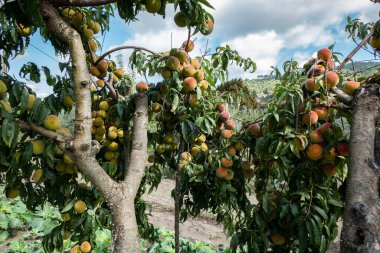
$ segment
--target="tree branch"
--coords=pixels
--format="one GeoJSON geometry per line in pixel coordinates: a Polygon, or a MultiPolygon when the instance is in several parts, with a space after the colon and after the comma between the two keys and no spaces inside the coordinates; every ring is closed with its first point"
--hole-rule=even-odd
{"type": "Polygon", "coordinates": [[[29,131],[33,131],[49,139],[56,139],[56,138],[61,135],[57,133],[49,130],[43,127],[37,125],[31,122],[27,122],[19,120],[16,120],[16,123],[20,126],[21,130],[25,132],[29,131]]]}
{"type": "Polygon", "coordinates": [[[55,0],[51,1],[53,2],[55,6],[65,6],[82,7],[97,6],[104,5],[112,3],[118,2],[118,0],[55,0]]]}
{"type": "MultiPolygon", "coordinates": [[[[81,38],[78,32],[69,25],[59,14],[50,2],[46,0],[40,0],[40,8],[48,29],[51,34],[59,39],[69,47],[70,54],[72,61],[74,85],[74,91],[76,100],[74,137],[72,143],[68,148],[71,156],[79,169],[101,193],[108,202],[113,203],[117,203],[115,197],[119,188],[117,183],[111,179],[95,159],[95,155],[99,150],[99,143],[96,141],[92,141],[91,131],[92,125],[91,98],[89,76],[88,70],[86,64],[86,57],[81,38]]],[[[72,2],[80,2],[75,0],[72,2]]]]}
{"type": "Polygon", "coordinates": [[[137,46],[121,46],[110,50],[99,57],[97,61],[94,64],[95,66],[102,60],[107,56],[113,53],[114,52],[125,49],[132,49],[146,51],[154,55],[158,54],[146,48],[137,46]]]}
{"type": "Polygon", "coordinates": [[[109,90],[112,95],[115,101],[116,99],[116,102],[119,98],[119,96],[114,87],[112,83],[113,83],[113,74],[111,74],[113,73],[109,74],[109,78],[106,82],[104,79],[105,84],[109,90]]]}
{"type": "Polygon", "coordinates": [[[91,133],[92,122],[91,101],[90,86],[88,70],[86,64],[86,55],[83,46],[80,34],[66,22],[63,18],[51,4],[48,0],[41,0],[40,5],[41,10],[49,31],[52,35],[56,37],[66,44],[69,48],[70,54],[72,61],[74,85],[74,91],[76,99],[75,117],[74,140],[73,145],[75,150],[81,150],[79,152],[90,151],[91,141],[92,138],[91,133]],[[83,149],[87,146],[87,150],[83,149]]]}
{"type": "Polygon", "coordinates": [[[332,87],[334,88],[331,88],[331,92],[335,94],[338,99],[338,100],[347,105],[350,105],[352,103],[353,97],[350,96],[345,93],[340,89],[336,87],[332,87]]]}
{"type": "Polygon", "coordinates": [[[366,42],[368,40],[369,40],[372,35],[374,31],[373,28],[372,30],[357,46],[342,62],[337,68],[337,71],[340,71],[351,59],[363,46],[366,42]]]}
{"type": "Polygon", "coordinates": [[[135,103],[135,113],[133,123],[133,128],[132,147],[131,149],[129,165],[127,169],[123,183],[123,190],[128,193],[128,196],[135,198],[143,176],[146,161],[147,157],[147,150],[148,140],[147,136],[148,120],[148,98],[145,93],[141,93],[136,96],[134,101],[135,103]]]}

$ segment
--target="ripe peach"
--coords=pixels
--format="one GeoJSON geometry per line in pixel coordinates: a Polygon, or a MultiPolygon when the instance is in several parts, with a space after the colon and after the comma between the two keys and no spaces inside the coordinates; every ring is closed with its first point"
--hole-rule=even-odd
{"type": "Polygon", "coordinates": [[[7,195],[7,198],[13,199],[19,196],[20,194],[20,190],[16,188],[10,188],[7,192],[6,197],[7,195]]]}
{"type": "Polygon", "coordinates": [[[342,156],[347,157],[349,153],[349,144],[345,142],[341,142],[337,144],[337,150],[339,155],[342,156]]]}
{"type": "Polygon", "coordinates": [[[222,138],[227,139],[228,139],[232,138],[233,134],[232,130],[226,129],[224,129],[224,131],[223,129],[221,133],[222,137],[222,138]]]}
{"type": "Polygon", "coordinates": [[[201,150],[200,146],[196,146],[192,147],[192,148],[190,152],[192,156],[193,157],[195,157],[196,158],[199,154],[201,150]]]}
{"type": "Polygon", "coordinates": [[[339,76],[336,72],[332,71],[328,71],[325,76],[325,81],[327,90],[328,89],[330,89],[334,87],[338,84],[340,79],[339,80],[339,76]]]}
{"type": "Polygon", "coordinates": [[[229,170],[227,171],[227,175],[223,178],[227,181],[231,181],[232,180],[234,176],[234,172],[229,170]]]}
{"type": "Polygon", "coordinates": [[[323,124],[318,128],[318,129],[321,134],[324,135],[330,130],[328,129],[332,129],[332,124],[328,122],[327,122],[323,124]]]}
{"type": "Polygon", "coordinates": [[[100,73],[97,67],[94,66],[90,68],[89,71],[90,74],[96,77],[99,77],[100,75],[100,73]]]}
{"type": "Polygon", "coordinates": [[[116,69],[113,73],[117,76],[116,77],[120,79],[122,78],[124,74],[124,70],[120,68],[116,69]]]}
{"type": "Polygon", "coordinates": [[[306,152],[306,156],[310,159],[315,161],[321,159],[322,157],[323,152],[322,147],[318,144],[312,144],[310,145],[309,145],[306,152]]]}
{"type": "Polygon", "coordinates": [[[194,76],[195,72],[196,73],[195,67],[190,64],[188,64],[184,66],[182,72],[183,76],[187,77],[191,77],[194,76]]]}
{"type": "Polygon", "coordinates": [[[346,82],[343,88],[343,91],[347,94],[351,96],[354,94],[355,90],[359,88],[360,86],[360,82],[350,81],[350,80],[346,82]]]}
{"type": "Polygon", "coordinates": [[[314,111],[310,111],[310,112],[304,115],[303,120],[304,124],[311,125],[316,124],[318,120],[318,114],[314,111]]]}
{"type": "Polygon", "coordinates": [[[220,113],[221,112],[225,111],[225,106],[223,104],[219,104],[217,107],[217,109],[220,113]]]}
{"type": "Polygon", "coordinates": [[[219,167],[216,172],[216,176],[219,178],[225,178],[223,177],[227,176],[228,172],[228,169],[223,167],[219,167]]]}
{"type": "Polygon", "coordinates": [[[335,64],[333,60],[331,59],[327,61],[326,64],[328,70],[333,70],[335,68],[335,64]]]}
{"type": "Polygon", "coordinates": [[[201,30],[201,33],[204,35],[209,35],[213,30],[214,23],[210,20],[206,20],[205,23],[207,28],[205,30],[201,30]]]}
{"type": "Polygon", "coordinates": [[[191,154],[188,152],[183,152],[181,155],[181,160],[189,162],[191,161],[191,154]]]}
{"type": "Polygon", "coordinates": [[[257,123],[253,123],[249,125],[247,129],[247,132],[251,134],[252,135],[257,136],[261,133],[261,129],[259,124],[257,123]]]}
{"type": "Polygon", "coordinates": [[[271,240],[274,245],[278,245],[279,246],[284,244],[286,240],[285,241],[285,236],[279,233],[273,233],[275,234],[271,234],[270,237],[271,240]]]}
{"type": "Polygon", "coordinates": [[[223,124],[225,124],[225,128],[228,129],[232,130],[233,129],[235,128],[235,122],[232,120],[228,120],[223,124]]]}
{"type": "Polygon", "coordinates": [[[232,167],[233,163],[233,161],[225,157],[222,157],[220,160],[221,166],[227,168],[228,168],[232,167]]]}
{"type": "Polygon", "coordinates": [[[96,85],[101,88],[104,87],[105,83],[104,80],[100,80],[102,79],[96,81],[96,85]]]}
{"type": "Polygon", "coordinates": [[[198,84],[199,88],[203,91],[208,89],[209,86],[209,82],[206,80],[201,80],[198,84]]]}
{"type": "Polygon", "coordinates": [[[54,131],[60,128],[61,128],[61,122],[59,118],[55,115],[49,115],[45,118],[44,122],[44,126],[46,129],[54,131]]]}
{"type": "Polygon", "coordinates": [[[305,86],[308,91],[312,92],[318,90],[319,90],[320,86],[318,82],[316,82],[316,79],[312,77],[313,78],[308,78],[305,83],[305,86]]]}
{"type": "Polygon", "coordinates": [[[182,64],[187,61],[188,57],[188,53],[184,50],[182,49],[180,49],[176,51],[174,55],[174,56],[178,58],[181,64],[182,64]]]}
{"type": "Polygon", "coordinates": [[[308,143],[306,137],[302,134],[297,136],[296,136],[294,140],[296,148],[297,148],[297,150],[301,151],[305,149],[308,143]],[[302,139],[304,140],[304,144],[302,143],[302,139]]]}
{"type": "Polygon", "coordinates": [[[309,133],[310,142],[314,144],[318,144],[323,142],[323,138],[321,133],[317,130],[314,130],[309,133]]]}
{"type": "Polygon", "coordinates": [[[88,241],[84,241],[80,246],[80,249],[82,253],[87,253],[91,251],[91,245],[88,241]]]}
{"type": "Polygon", "coordinates": [[[194,76],[199,83],[201,81],[204,80],[204,71],[200,69],[199,69],[195,72],[194,76]]]}
{"type": "Polygon", "coordinates": [[[327,108],[325,107],[319,107],[321,108],[316,108],[315,111],[316,112],[318,116],[318,120],[322,120],[326,121],[328,120],[329,112],[327,108]]]}
{"type": "Polygon", "coordinates": [[[79,249],[79,245],[76,245],[72,247],[70,251],[70,253],[80,253],[79,249]]]}
{"type": "Polygon", "coordinates": [[[236,154],[236,150],[234,146],[229,146],[227,150],[227,153],[232,156],[234,156],[236,154]]]}
{"type": "Polygon", "coordinates": [[[195,69],[199,69],[200,67],[200,62],[196,59],[192,59],[191,61],[191,65],[193,65],[195,69]]]}
{"type": "Polygon", "coordinates": [[[166,67],[171,70],[174,71],[176,71],[180,65],[180,62],[178,58],[174,56],[170,56],[167,60],[166,63],[166,67]]]}
{"type": "Polygon", "coordinates": [[[147,83],[143,82],[140,82],[136,84],[136,88],[137,92],[142,93],[140,92],[147,91],[149,90],[149,87],[147,83]]]}
{"type": "Polygon", "coordinates": [[[320,49],[317,53],[317,57],[318,59],[322,59],[326,61],[330,60],[331,56],[332,58],[332,53],[330,49],[326,48],[324,48],[320,49]]]}
{"type": "Polygon", "coordinates": [[[318,76],[324,73],[325,71],[325,67],[322,65],[318,64],[316,65],[315,65],[311,71],[313,77],[318,76]]]}
{"type": "Polygon", "coordinates": [[[206,136],[203,134],[202,134],[198,136],[196,140],[197,141],[200,143],[204,143],[206,140],[206,136]]]}
{"type": "Polygon", "coordinates": [[[222,111],[224,112],[221,112],[219,116],[219,120],[222,122],[225,122],[229,120],[230,118],[230,114],[226,111],[222,111]]]}
{"type": "Polygon", "coordinates": [[[324,160],[329,161],[334,161],[337,155],[334,147],[331,148],[326,150],[325,151],[325,152],[323,156],[324,160]]]}
{"type": "Polygon", "coordinates": [[[184,79],[182,83],[183,89],[184,92],[188,92],[192,91],[196,88],[197,84],[197,82],[195,78],[193,77],[188,77],[184,79]]]}
{"type": "Polygon", "coordinates": [[[323,173],[327,176],[329,177],[334,175],[336,171],[336,168],[334,164],[332,163],[328,163],[324,165],[322,169],[323,173]]]}
{"type": "Polygon", "coordinates": [[[108,64],[105,60],[101,60],[97,65],[98,66],[96,66],[100,73],[106,73],[108,68],[108,64]]]}
{"type": "Polygon", "coordinates": [[[193,41],[189,40],[187,40],[182,43],[182,49],[183,47],[186,52],[190,52],[194,49],[194,45],[193,41]]]}

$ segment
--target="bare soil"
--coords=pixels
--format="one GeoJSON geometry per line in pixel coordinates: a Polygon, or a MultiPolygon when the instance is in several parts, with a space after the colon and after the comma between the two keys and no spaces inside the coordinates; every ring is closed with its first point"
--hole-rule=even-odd
{"type": "MultiPolygon", "coordinates": [[[[215,217],[207,214],[203,214],[195,218],[189,217],[185,222],[180,224],[180,237],[194,241],[198,241],[207,242],[217,247],[221,244],[227,246],[229,245],[229,240],[223,232],[223,226],[217,223],[215,217]]],[[[163,179],[159,185],[158,189],[149,194],[144,196],[144,200],[152,206],[152,214],[149,219],[151,223],[158,227],[165,227],[169,230],[174,231],[174,200],[171,196],[171,191],[174,189],[175,185],[173,180],[163,179]]]]}

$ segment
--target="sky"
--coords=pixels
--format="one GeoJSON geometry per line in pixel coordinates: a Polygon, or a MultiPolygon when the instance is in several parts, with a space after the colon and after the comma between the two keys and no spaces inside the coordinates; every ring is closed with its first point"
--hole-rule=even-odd
{"type": "MultiPolygon", "coordinates": [[[[232,66],[230,77],[252,78],[271,73],[271,66],[281,66],[284,61],[291,59],[304,63],[319,49],[335,43],[334,50],[341,53],[345,56],[356,46],[348,36],[344,29],[347,17],[358,18],[365,22],[377,21],[379,17],[380,4],[375,4],[368,0],[320,0],[316,1],[304,0],[209,0],[216,10],[208,9],[215,19],[214,31],[206,37],[200,34],[195,36],[196,47],[191,56],[195,56],[203,52],[206,45],[213,51],[217,46],[229,44],[232,49],[237,50],[242,57],[250,57],[257,65],[257,70],[254,74],[244,72],[239,68],[232,66]]],[[[168,5],[166,19],[161,16],[143,12],[137,16],[139,21],[127,24],[119,18],[112,18],[110,26],[110,31],[96,38],[100,41],[104,40],[103,52],[121,45],[132,45],[146,47],[157,52],[167,51],[172,47],[179,47],[187,37],[187,29],[177,27],[173,21],[174,11],[172,5],[168,5]]],[[[10,74],[17,76],[22,64],[32,61],[41,66],[48,66],[54,74],[59,74],[57,61],[65,61],[62,57],[54,55],[54,51],[50,44],[43,42],[37,32],[31,39],[31,44],[24,55],[18,57],[11,61],[10,74]]],[[[43,82],[36,84],[26,81],[31,87],[35,88],[38,96],[42,97],[50,94],[52,89],[43,82]]],[[[352,58],[358,60],[366,60],[375,58],[372,54],[362,50],[352,58]]],[[[123,58],[126,62],[131,51],[122,51],[123,58]]]]}

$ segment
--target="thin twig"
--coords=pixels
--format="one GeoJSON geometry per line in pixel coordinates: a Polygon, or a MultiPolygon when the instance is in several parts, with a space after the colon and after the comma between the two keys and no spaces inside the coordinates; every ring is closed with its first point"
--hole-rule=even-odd
{"type": "Polygon", "coordinates": [[[155,52],[146,48],[137,46],[121,46],[110,50],[99,57],[99,58],[94,64],[95,66],[102,60],[107,56],[114,52],[125,49],[132,49],[144,51],[148,52],[154,55],[158,55],[155,52]]]}

